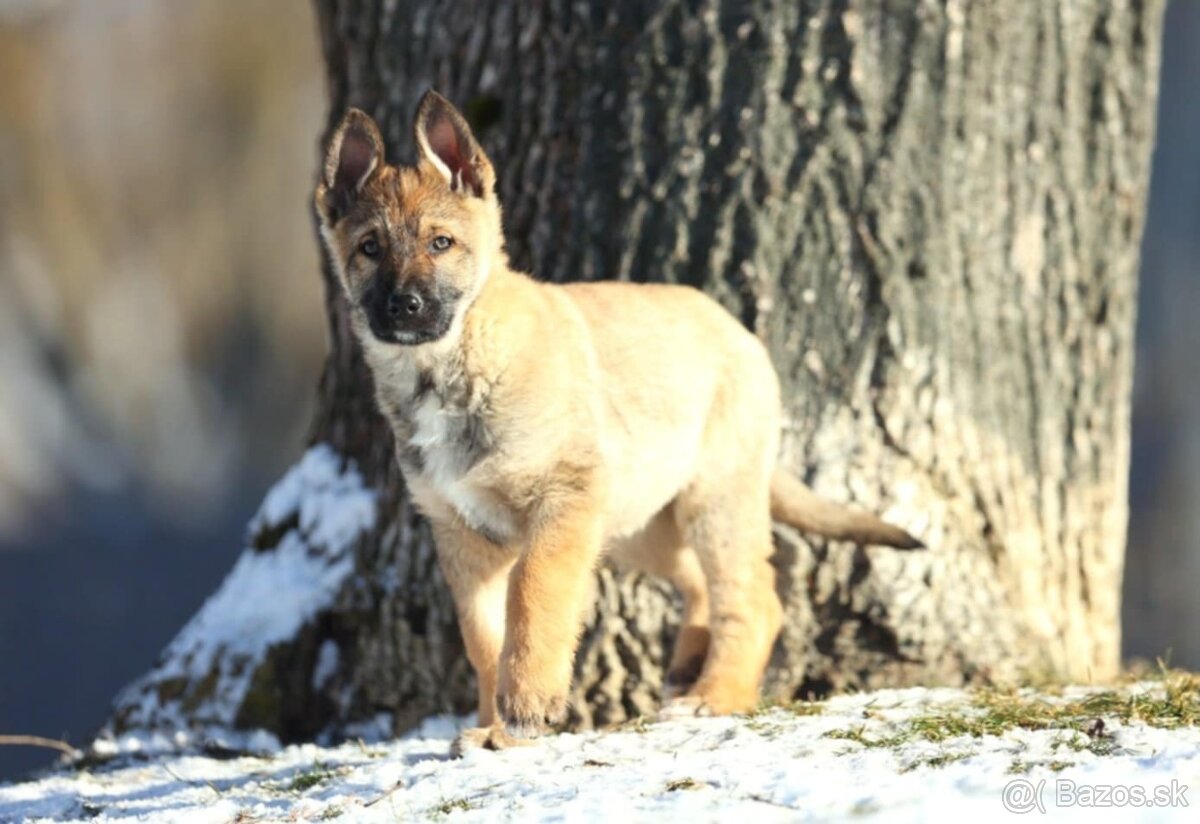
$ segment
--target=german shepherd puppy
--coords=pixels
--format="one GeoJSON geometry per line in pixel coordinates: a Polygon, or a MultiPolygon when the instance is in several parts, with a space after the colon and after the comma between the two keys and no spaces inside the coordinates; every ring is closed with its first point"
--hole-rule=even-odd
{"type": "Polygon", "coordinates": [[[367,114],[351,108],[332,138],[315,198],[320,227],[374,380],[379,407],[394,431],[397,457],[412,497],[431,523],[441,568],[454,597],[465,646],[479,680],[479,728],[461,737],[459,746],[504,746],[535,735],[564,717],[575,651],[594,571],[601,557],[669,579],[682,594],[685,615],[666,679],[672,712],[725,714],[752,709],[782,616],[771,563],[773,519],[832,538],[907,548],[921,546],[911,535],[866,513],[823,500],[777,464],[781,409],[778,380],[764,346],[718,304],[694,288],[612,282],[553,285],[512,270],[506,257],[494,168],[456,108],[431,90],[421,99],[414,122],[416,165],[388,165],[379,129],[367,114]]]}

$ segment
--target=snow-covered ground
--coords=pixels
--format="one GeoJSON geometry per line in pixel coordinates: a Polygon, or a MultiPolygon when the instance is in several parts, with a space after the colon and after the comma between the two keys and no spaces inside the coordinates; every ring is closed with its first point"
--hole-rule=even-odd
{"type": "MultiPolygon", "coordinates": [[[[1009,818],[1006,806],[1059,820],[1194,821],[1200,801],[1200,728],[1161,729],[1133,719],[1141,712],[1099,712],[1095,719],[1063,719],[1060,729],[1030,729],[1009,725],[1014,718],[1041,718],[1028,705],[1016,712],[990,709],[972,694],[946,689],[909,689],[836,697],[824,703],[769,709],[749,717],[677,720],[631,724],[614,731],[547,737],[530,747],[497,752],[475,751],[458,760],[449,758],[450,743],[462,720],[433,719],[403,739],[382,743],[347,743],[330,749],[308,744],[230,758],[166,753],[141,758],[127,756],[87,769],[64,768],[29,782],[0,786],[0,821],[82,821],[135,820],[172,822],[339,821],[712,821],[881,820],[917,821],[1009,818]],[[963,725],[992,725],[1000,734],[975,737],[963,725]]],[[[1084,700],[1095,691],[1077,690],[1047,700],[1058,705],[1084,700]]],[[[1161,683],[1125,688],[1129,692],[1161,690],[1161,683]]],[[[128,752],[136,739],[117,743],[128,752]]]]}

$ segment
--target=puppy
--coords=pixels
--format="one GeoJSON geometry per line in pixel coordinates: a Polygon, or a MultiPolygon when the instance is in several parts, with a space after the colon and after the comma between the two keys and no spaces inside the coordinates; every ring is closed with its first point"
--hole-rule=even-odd
{"type": "Polygon", "coordinates": [[[703,292],[682,286],[618,283],[546,284],[509,268],[493,166],[457,110],[432,90],[420,101],[414,125],[416,165],[388,165],[377,125],[362,111],[350,109],[331,141],[315,200],[323,238],[348,301],[350,318],[373,375],[378,404],[395,433],[396,454],[411,495],[432,526],[442,570],[453,594],[467,652],[479,678],[479,728],[459,743],[500,747],[535,735],[564,717],[575,650],[594,570],[601,556],[672,581],[684,598],[683,624],[666,677],[674,711],[720,714],[751,710],[783,615],[770,563],[772,518],[833,538],[908,548],[921,546],[911,535],[868,514],[820,499],[777,464],[781,409],[779,383],[763,344],[703,292]]]}

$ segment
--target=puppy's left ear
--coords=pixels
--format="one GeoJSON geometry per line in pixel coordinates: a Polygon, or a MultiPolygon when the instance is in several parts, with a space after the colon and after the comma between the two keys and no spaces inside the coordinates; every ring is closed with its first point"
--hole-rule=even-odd
{"type": "Polygon", "coordinates": [[[329,144],[323,174],[323,182],[325,186],[324,204],[328,218],[333,222],[351,208],[364,187],[378,172],[383,165],[384,149],[382,137],[374,120],[364,112],[352,107],[347,112],[329,144]]]}
{"type": "Polygon", "coordinates": [[[414,136],[420,157],[437,169],[452,190],[483,198],[494,191],[495,175],[492,165],[474,137],[466,121],[453,105],[435,91],[429,90],[423,96],[418,106],[414,122],[414,136]]]}

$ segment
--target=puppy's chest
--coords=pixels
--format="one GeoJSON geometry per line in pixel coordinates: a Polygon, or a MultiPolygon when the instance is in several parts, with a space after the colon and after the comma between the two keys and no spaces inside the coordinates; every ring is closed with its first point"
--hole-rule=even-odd
{"type": "Polygon", "coordinates": [[[464,378],[425,372],[402,377],[380,392],[381,405],[393,428],[398,458],[404,472],[414,487],[425,486],[455,510],[466,523],[496,542],[502,542],[513,536],[515,519],[496,493],[478,481],[471,473],[493,450],[495,445],[486,420],[486,396],[464,378]]]}

